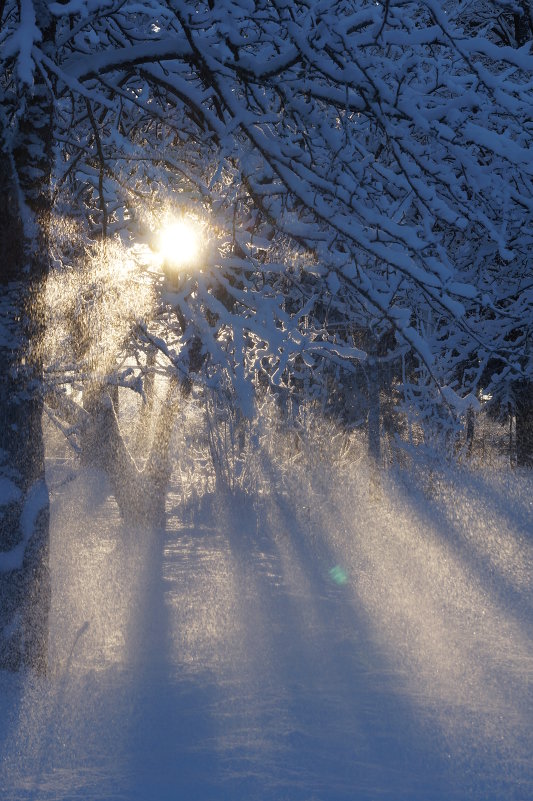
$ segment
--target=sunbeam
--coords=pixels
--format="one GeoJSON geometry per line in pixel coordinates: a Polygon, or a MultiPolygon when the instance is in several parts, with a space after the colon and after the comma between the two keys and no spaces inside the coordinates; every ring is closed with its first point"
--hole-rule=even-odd
{"type": "MultiPolygon", "coordinates": [[[[337,460],[329,427],[317,420],[297,459],[276,423],[265,416],[248,468],[256,483],[245,491],[229,492],[198,471],[175,471],[168,489],[166,531],[123,525],[101,471],[83,470],[53,498],[51,561],[54,587],[51,622],[49,683],[21,681],[0,748],[3,758],[0,779],[10,801],[126,798],[130,801],[192,797],[246,801],[362,800],[392,797],[397,801],[508,801],[531,797],[533,639],[530,586],[526,579],[533,560],[532,545],[521,526],[528,508],[526,479],[508,509],[503,484],[497,514],[489,499],[499,495],[499,482],[463,472],[459,478],[443,473],[430,496],[399,473],[383,476],[379,504],[370,490],[364,455],[337,460]]],[[[202,447],[197,430],[202,417],[183,411],[176,431],[175,450],[202,447]]],[[[140,401],[120,412],[131,421],[145,408],[140,401]]]]}

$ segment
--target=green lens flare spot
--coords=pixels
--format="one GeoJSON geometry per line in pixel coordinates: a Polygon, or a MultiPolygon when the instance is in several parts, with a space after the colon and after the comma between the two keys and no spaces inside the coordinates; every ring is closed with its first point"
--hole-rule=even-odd
{"type": "Polygon", "coordinates": [[[346,584],[348,580],[348,576],[344,570],[339,564],[330,569],[329,574],[332,581],[338,585],[342,585],[346,584]]]}

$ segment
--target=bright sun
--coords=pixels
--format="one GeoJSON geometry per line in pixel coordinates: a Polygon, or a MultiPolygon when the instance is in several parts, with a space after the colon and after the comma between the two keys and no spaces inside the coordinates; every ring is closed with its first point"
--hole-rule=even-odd
{"type": "Polygon", "coordinates": [[[200,245],[199,228],[193,221],[187,220],[171,221],[164,226],[159,233],[158,250],[163,260],[167,265],[176,269],[193,265],[198,261],[200,254],[200,245]]]}

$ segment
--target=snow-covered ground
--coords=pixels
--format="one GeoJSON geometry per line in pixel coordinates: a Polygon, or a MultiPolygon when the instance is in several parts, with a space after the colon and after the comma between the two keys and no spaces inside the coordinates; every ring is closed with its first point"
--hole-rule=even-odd
{"type": "MultiPolygon", "coordinates": [[[[5,801],[61,799],[155,801],[467,801],[532,801],[533,789],[533,479],[526,474],[463,474],[427,482],[424,494],[413,482],[395,482],[369,494],[367,475],[361,463],[339,473],[316,462],[284,483],[273,478],[251,497],[212,492],[185,509],[177,493],[169,497],[167,530],[153,533],[125,529],[98,473],[81,473],[53,495],[51,557],[54,587],[51,627],[51,676],[46,680],[0,673],[0,797],[5,801]]],[[[265,457],[264,475],[276,473],[265,457]]]]}

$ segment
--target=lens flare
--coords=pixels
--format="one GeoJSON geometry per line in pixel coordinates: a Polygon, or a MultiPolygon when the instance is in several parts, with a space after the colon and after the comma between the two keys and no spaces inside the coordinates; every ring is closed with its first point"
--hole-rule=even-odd
{"type": "Polygon", "coordinates": [[[346,584],[348,580],[348,576],[344,570],[339,564],[330,569],[329,574],[332,581],[336,584],[340,586],[346,584]]]}

